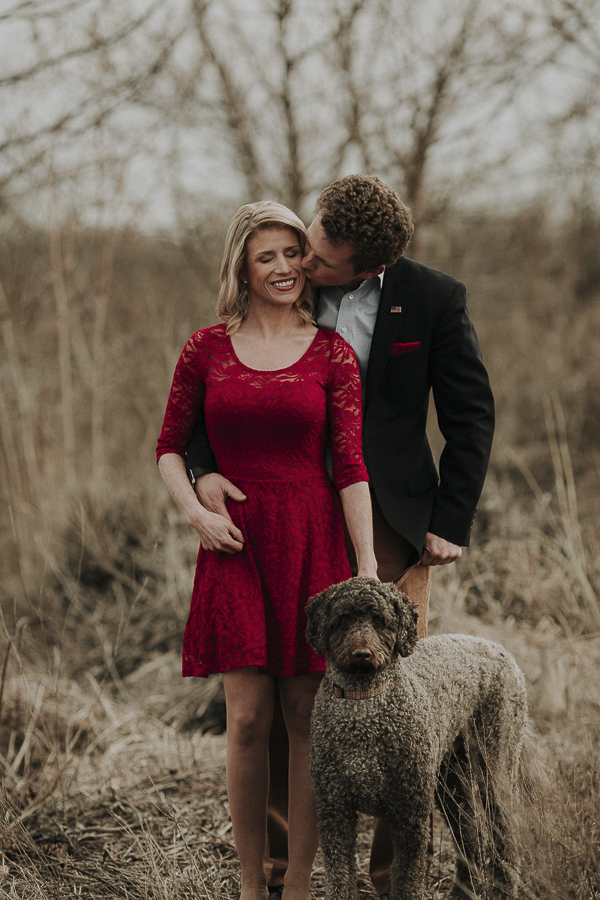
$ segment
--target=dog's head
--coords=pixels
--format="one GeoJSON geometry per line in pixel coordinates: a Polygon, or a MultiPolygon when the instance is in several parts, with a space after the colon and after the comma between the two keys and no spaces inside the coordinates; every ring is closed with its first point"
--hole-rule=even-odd
{"type": "Polygon", "coordinates": [[[363,673],[380,671],[390,664],[397,655],[405,657],[411,654],[418,639],[417,623],[418,615],[410,600],[391,583],[382,583],[373,578],[359,577],[333,586],[312,598],[307,608],[308,621],[307,640],[318,655],[328,654],[329,661],[341,671],[363,673]]]}

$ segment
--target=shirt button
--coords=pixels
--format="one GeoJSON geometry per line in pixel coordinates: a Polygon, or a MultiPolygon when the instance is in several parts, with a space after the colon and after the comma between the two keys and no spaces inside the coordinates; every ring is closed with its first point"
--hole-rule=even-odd
{"type": "Polygon", "coordinates": [[[342,333],[346,333],[347,332],[347,328],[346,327],[342,327],[341,330],[342,333]]]}
{"type": "Polygon", "coordinates": [[[349,296],[349,299],[353,299],[355,294],[351,293],[347,296],[349,296]]]}

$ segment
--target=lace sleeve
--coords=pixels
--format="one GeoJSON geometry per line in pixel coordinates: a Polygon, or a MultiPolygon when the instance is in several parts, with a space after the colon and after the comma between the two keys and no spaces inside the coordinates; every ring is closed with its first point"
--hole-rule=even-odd
{"type": "Polygon", "coordinates": [[[180,356],[174,374],[163,423],[156,450],[157,462],[164,453],[175,453],[184,457],[196,421],[204,416],[203,405],[205,390],[205,369],[203,349],[207,338],[206,332],[199,331],[189,339],[180,356]]]}
{"type": "Polygon", "coordinates": [[[356,482],[369,480],[362,454],[362,405],[360,373],[353,350],[338,334],[332,336],[330,366],[330,376],[328,392],[328,413],[333,470],[333,482],[338,491],[356,482]]]}

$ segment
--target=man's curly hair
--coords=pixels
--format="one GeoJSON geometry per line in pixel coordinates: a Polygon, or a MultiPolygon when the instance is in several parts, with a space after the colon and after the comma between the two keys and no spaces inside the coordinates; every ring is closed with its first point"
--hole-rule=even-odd
{"type": "Polygon", "coordinates": [[[335,246],[348,243],[355,249],[352,260],[356,273],[377,269],[382,265],[389,266],[401,256],[408,245],[414,229],[410,210],[402,201],[397,193],[381,181],[377,176],[363,175],[350,175],[336,181],[324,189],[317,200],[316,211],[321,217],[321,225],[328,240],[335,246]]]}

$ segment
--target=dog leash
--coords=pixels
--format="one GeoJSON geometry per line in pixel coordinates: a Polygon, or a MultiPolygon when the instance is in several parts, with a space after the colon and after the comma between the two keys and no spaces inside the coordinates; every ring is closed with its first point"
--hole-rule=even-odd
{"type": "Polygon", "coordinates": [[[399,589],[404,583],[407,579],[412,571],[420,564],[420,560],[416,560],[418,561],[405,569],[399,577],[398,579],[393,582],[395,586],[399,589]]]}

